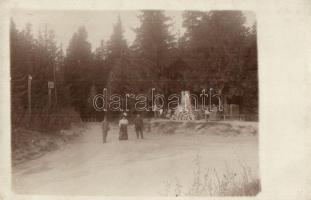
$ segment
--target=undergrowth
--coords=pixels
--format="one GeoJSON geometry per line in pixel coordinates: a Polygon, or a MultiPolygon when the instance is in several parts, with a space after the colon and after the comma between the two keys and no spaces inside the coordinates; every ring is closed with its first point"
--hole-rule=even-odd
{"type": "Polygon", "coordinates": [[[254,196],[258,194],[261,190],[260,181],[258,178],[254,178],[252,174],[251,168],[244,165],[240,163],[241,170],[239,173],[231,171],[226,164],[226,173],[221,174],[214,168],[208,168],[203,170],[201,166],[200,158],[198,155],[194,162],[194,167],[192,180],[190,181],[190,185],[181,184],[179,178],[175,177],[173,180],[165,182],[165,186],[164,192],[161,192],[162,195],[169,196],[229,196],[254,196]]]}

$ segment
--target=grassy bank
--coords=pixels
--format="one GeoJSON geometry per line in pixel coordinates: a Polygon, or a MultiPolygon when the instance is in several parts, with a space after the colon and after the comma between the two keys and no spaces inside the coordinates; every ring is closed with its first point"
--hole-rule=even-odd
{"type": "Polygon", "coordinates": [[[83,128],[79,114],[72,109],[69,108],[65,109],[53,110],[53,112],[46,110],[41,110],[33,113],[30,122],[27,113],[19,114],[15,112],[15,118],[17,115],[19,120],[12,119],[11,144],[12,160],[12,164],[14,165],[33,159],[37,158],[43,155],[47,152],[57,149],[57,147],[69,142],[77,136],[81,135],[83,128]]]}
{"type": "Polygon", "coordinates": [[[203,168],[199,157],[198,155],[194,162],[194,166],[192,172],[193,173],[192,180],[189,181],[190,184],[184,185],[180,182],[180,177],[175,177],[175,179],[166,181],[164,188],[164,192],[160,194],[167,196],[232,196],[256,196],[261,190],[260,179],[252,174],[251,168],[246,166],[242,164],[240,166],[240,170],[236,171],[232,171],[229,166],[226,165],[226,169],[225,172],[221,173],[214,168],[203,168]]]}
{"type": "Polygon", "coordinates": [[[258,122],[231,121],[216,121],[208,122],[203,120],[185,121],[181,121],[173,120],[175,121],[167,120],[150,120],[150,126],[152,130],[158,132],[158,133],[171,134],[185,133],[186,132],[193,134],[208,134],[228,136],[231,135],[235,136],[240,135],[258,135],[258,122]]]}
{"type": "Polygon", "coordinates": [[[46,153],[56,149],[62,145],[67,144],[75,138],[81,135],[84,129],[83,125],[76,126],[78,125],[73,125],[72,128],[53,133],[46,133],[22,128],[18,128],[13,130],[12,134],[18,135],[14,142],[15,144],[13,149],[12,147],[12,165],[16,165],[32,159],[38,158],[46,153]]]}

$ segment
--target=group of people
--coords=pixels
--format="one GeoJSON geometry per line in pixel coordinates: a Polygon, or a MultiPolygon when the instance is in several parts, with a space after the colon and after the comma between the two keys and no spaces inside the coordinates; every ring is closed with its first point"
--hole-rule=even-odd
{"type": "Polygon", "coordinates": [[[170,109],[166,109],[160,108],[159,110],[156,106],[154,109],[155,109],[154,112],[154,118],[165,118],[170,119],[174,113],[174,110],[170,109]]]}
{"type": "MultiPolygon", "coordinates": [[[[129,122],[127,118],[127,114],[125,113],[124,112],[119,121],[119,140],[128,140],[128,126],[129,122]]],[[[137,139],[142,138],[140,139],[144,139],[143,134],[143,120],[139,113],[138,115],[137,113],[135,120],[134,121],[134,125],[137,138],[137,139]]],[[[107,136],[110,129],[109,124],[106,117],[105,117],[103,122],[102,123],[103,141],[103,143],[106,143],[107,136]]]]}

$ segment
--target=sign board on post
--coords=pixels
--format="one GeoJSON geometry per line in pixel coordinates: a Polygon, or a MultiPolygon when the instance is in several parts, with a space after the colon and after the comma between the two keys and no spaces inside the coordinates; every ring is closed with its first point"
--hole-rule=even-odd
{"type": "Polygon", "coordinates": [[[48,87],[49,89],[53,89],[54,87],[54,82],[52,81],[48,81],[48,87]]]}

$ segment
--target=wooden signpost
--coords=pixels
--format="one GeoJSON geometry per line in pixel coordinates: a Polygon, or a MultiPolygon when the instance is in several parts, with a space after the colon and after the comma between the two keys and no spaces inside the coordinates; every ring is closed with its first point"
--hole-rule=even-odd
{"type": "Polygon", "coordinates": [[[49,109],[51,106],[51,97],[52,89],[54,89],[54,82],[52,81],[48,81],[48,105],[49,109]]]}
{"type": "Polygon", "coordinates": [[[31,86],[32,76],[30,75],[28,75],[28,110],[29,124],[31,121],[31,86]]]}

